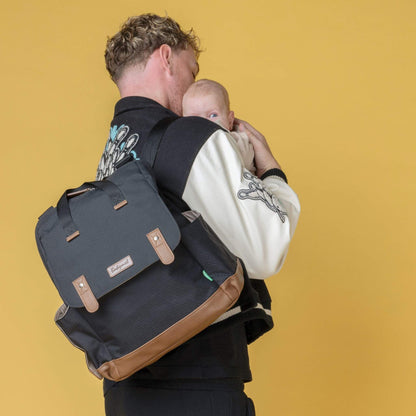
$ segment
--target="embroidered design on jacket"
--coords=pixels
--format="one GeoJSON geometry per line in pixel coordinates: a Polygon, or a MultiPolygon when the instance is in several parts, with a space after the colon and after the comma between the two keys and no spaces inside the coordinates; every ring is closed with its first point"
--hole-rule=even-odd
{"type": "Polygon", "coordinates": [[[281,221],[284,223],[288,215],[287,212],[283,211],[277,202],[277,198],[263,186],[262,182],[255,176],[248,172],[244,172],[243,177],[248,180],[248,189],[243,189],[239,191],[237,195],[239,199],[243,200],[246,199],[256,200],[260,200],[265,203],[268,208],[277,213],[281,221]]]}
{"type": "Polygon", "coordinates": [[[119,127],[115,125],[111,127],[108,139],[103,153],[98,166],[96,177],[97,180],[101,180],[106,177],[107,177],[113,173],[115,169],[115,164],[124,158],[131,152],[136,159],[136,153],[132,150],[138,142],[139,136],[136,132],[128,137],[129,130],[130,130],[129,126],[123,124],[119,127]]]}

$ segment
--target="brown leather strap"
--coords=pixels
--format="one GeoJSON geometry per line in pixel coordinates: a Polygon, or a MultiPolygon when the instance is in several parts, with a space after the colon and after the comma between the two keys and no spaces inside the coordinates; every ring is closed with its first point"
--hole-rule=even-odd
{"type": "Polygon", "coordinates": [[[88,312],[92,313],[97,311],[99,307],[98,301],[91,290],[87,281],[84,275],[82,275],[76,279],[72,282],[85,307],[88,312]]]}
{"type": "Polygon", "coordinates": [[[165,240],[159,228],[157,228],[146,235],[148,239],[162,263],[166,265],[171,264],[174,260],[174,255],[172,251],[165,240]]]}

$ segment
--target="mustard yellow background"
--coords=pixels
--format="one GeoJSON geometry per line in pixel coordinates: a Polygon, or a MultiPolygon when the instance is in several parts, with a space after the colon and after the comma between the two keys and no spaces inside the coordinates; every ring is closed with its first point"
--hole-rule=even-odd
{"type": "Polygon", "coordinates": [[[201,76],[216,79],[228,88],[235,113],[260,129],[268,138],[302,204],[302,214],[284,269],[269,281],[277,327],[250,348],[254,381],[246,387],[260,416],[398,415],[409,416],[416,414],[415,257],[415,77],[416,3],[412,0],[313,0],[199,1],[17,0],[0,3],[1,119],[1,271],[0,301],[1,330],[0,413],[4,415],[103,415],[102,384],[87,371],[82,353],[71,346],[53,323],[54,312],[62,303],[43,267],[35,245],[34,230],[37,218],[49,205],[55,205],[63,190],[92,178],[107,137],[117,91],[104,70],[103,51],[107,35],[113,35],[127,16],[150,11],[173,16],[186,28],[194,27],[202,40],[201,76]]]}

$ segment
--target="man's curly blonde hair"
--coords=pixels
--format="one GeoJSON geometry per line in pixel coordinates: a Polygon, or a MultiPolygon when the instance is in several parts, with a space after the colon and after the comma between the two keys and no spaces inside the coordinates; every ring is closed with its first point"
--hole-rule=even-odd
{"type": "Polygon", "coordinates": [[[181,29],[180,25],[168,16],[163,17],[153,14],[142,14],[144,15],[130,17],[123,25],[118,33],[112,37],[108,38],[105,53],[105,57],[106,67],[113,81],[117,83],[121,76],[124,69],[129,66],[139,64],[145,65],[151,54],[162,45],[166,44],[175,50],[185,49],[189,46],[194,50],[197,58],[201,51],[199,47],[200,43],[199,39],[192,30],[185,32],[181,29]]]}

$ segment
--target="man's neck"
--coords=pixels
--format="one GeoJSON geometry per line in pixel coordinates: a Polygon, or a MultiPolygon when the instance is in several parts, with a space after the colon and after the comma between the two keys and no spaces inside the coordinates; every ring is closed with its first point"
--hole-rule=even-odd
{"type": "Polygon", "coordinates": [[[129,85],[124,87],[119,87],[120,97],[122,98],[130,96],[138,96],[148,98],[153,100],[165,107],[167,107],[167,101],[163,95],[163,94],[158,93],[158,90],[145,88],[146,84],[142,85],[129,85]]]}
{"type": "Polygon", "coordinates": [[[168,96],[164,87],[161,71],[158,71],[153,59],[149,59],[144,69],[139,66],[127,68],[124,72],[122,77],[117,84],[121,98],[129,96],[139,96],[149,98],[168,108],[169,103],[168,96]]]}

